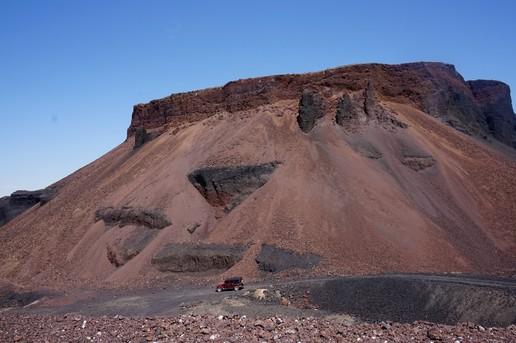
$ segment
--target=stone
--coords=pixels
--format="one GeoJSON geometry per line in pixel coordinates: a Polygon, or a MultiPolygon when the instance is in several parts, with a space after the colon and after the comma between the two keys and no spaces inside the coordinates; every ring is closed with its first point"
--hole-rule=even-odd
{"type": "Polygon", "coordinates": [[[107,226],[111,226],[118,225],[122,227],[126,225],[137,225],[144,226],[151,229],[161,229],[173,224],[164,213],[159,209],[148,209],[136,207],[124,206],[119,208],[109,207],[99,208],[95,213],[95,221],[103,220],[107,226]]]}
{"type": "Polygon", "coordinates": [[[438,329],[434,328],[427,330],[427,337],[432,340],[439,340],[439,341],[443,339],[442,334],[438,329]]]}
{"type": "Polygon", "coordinates": [[[428,168],[432,167],[435,163],[435,161],[433,157],[429,156],[404,156],[401,162],[406,166],[415,171],[421,171],[428,168]]]}
{"type": "Polygon", "coordinates": [[[244,246],[234,245],[212,244],[176,243],[166,245],[152,258],[151,262],[159,271],[166,272],[200,272],[214,270],[226,270],[230,268],[239,261],[240,261],[246,249],[244,246]]]}
{"type": "Polygon", "coordinates": [[[279,164],[279,162],[276,161],[257,165],[251,165],[220,167],[214,167],[198,169],[189,174],[188,178],[191,183],[208,202],[211,205],[215,207],[222,207],[226,213],[231,211],[255,191],[267,183],[271,175],[279,164]]]}
{"type": "Polygon", "coordinates": [[[186,231],[190,233],[191,234],[193,234],[200,225],[199,223],[195,223],[191,224],[187,226],[186,227],[186,231]]]}
{"type": "Polygon", "coordinates": [[[322,99],[319,95],[309,90],[305,90],[302,95],[299,102],[299,110],[298,114],[297,119],[298,124],[301,130],[306,133],[310,132],[316,124],[317,119],[324,117],[324,111],[322,99]]]}
{"type": "Polygon", "coordinates": [[[266,298],[266,293],[269,291],[266,289],[256,289],[253,294],[253,297],[258,300],[265,300],[266,298]]]}

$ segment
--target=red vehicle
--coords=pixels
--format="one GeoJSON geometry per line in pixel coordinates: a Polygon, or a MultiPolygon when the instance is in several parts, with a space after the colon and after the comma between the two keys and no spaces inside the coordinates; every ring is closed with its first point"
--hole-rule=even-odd
{"type": "Polygon", "coordinates": [[[227,290],[234,290],[236,291],[244,288],[244,285],[242,281],[242,277],[234,277],[226,279],[225,279],[223,283],[219,284],[216,289],[217,292],[219,292],[227,290]]]}

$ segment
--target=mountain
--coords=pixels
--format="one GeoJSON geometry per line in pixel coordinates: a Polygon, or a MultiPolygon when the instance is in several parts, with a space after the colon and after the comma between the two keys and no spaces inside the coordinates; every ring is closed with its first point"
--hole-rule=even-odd
{"type": "Polygon", "coordinates": [[[516,125],[508,86],[498,81],[465,81],[452,65],[424,62],[396,65],[370,64],[354,65],[308,74],[271,76],[231,82],[222,87],[177,94],[134,107],[127,139],[112,151],[60,181],[54,198],[31,207],[0,228],[0,277],[16,283],[55,287],[84,286],[125,286],[150,285],[169,280],[209,280],[239,274],[248,279],[279,275],[359,274],[389,272],[465,272],[514,275],[516,255],[516,125]]]}

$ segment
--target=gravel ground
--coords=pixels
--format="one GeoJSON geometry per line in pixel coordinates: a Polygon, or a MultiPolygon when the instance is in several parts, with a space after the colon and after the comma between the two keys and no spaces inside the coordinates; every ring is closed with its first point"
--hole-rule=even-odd
{"type": "Polygon", "coordinates": [[[190,316],[133,318],[118,316],[89,317],[73,314],[62,316],[45,316],[4,313],[0,315],[0,342],[7,342],[226,342],[265,342],[269,341],[290,342],[309,342],[326,341],[349,342],[504,342],[516,342],[516,326],[512,325],[506,328],[485,328],[474,324],[464,323],[454,326],[441,325],[424,322],[404,324],[390,322],[350,324],[337,319],[307,318],[284,318],[276,317],[251,319],[244,316],[190,316]]]}

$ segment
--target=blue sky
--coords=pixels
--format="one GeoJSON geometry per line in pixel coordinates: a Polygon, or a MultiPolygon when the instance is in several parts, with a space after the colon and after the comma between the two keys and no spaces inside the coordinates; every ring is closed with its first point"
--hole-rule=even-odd
{"type": "Polygon", "coordinates": [[[502,80],[516,88],[516,1],[256,1],[252,2],[234,1],[48,1],[0,0],[0,115],[3,158],[0,170],[0,197],[18,189],[35,189],[51,184],[110,150],[124,140],[133,105],[178,92],[218,85],[234,79],[273,74],[313,71],[346,64],[372,62],[397,63],[423,60],[453,63],[466,79],[488,78],[502,80]]]}

